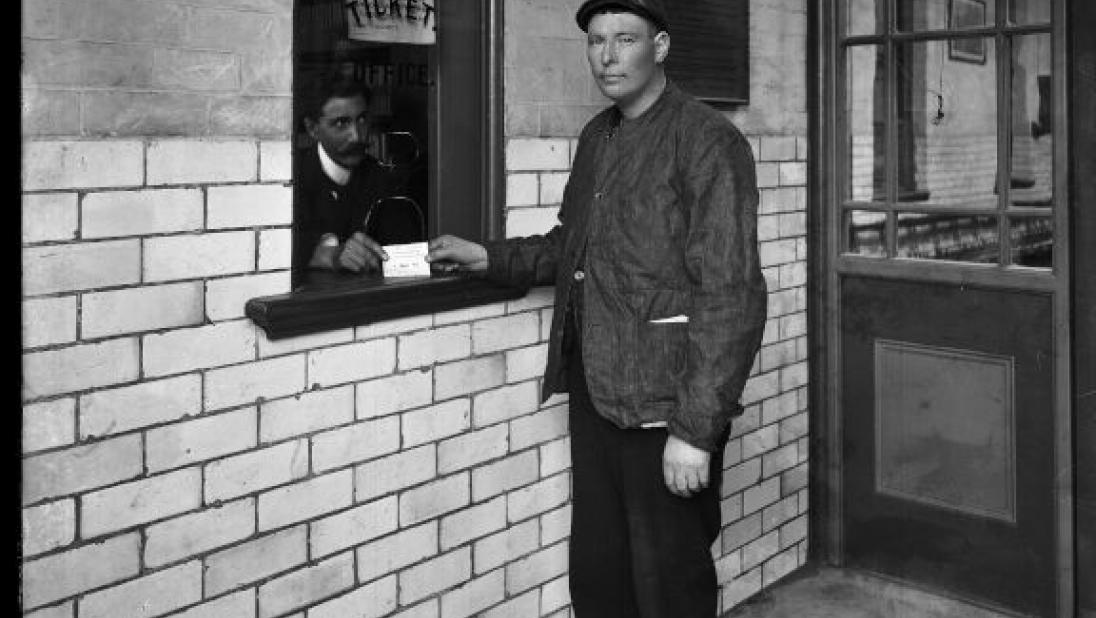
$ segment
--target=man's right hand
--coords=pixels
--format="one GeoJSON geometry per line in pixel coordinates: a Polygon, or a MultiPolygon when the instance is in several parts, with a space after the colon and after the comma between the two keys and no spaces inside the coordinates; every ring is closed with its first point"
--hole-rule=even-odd
{"type": "Polygon", "coordinates": [[[360,272],[364,269],[372,271],[380,268],[381,261],[387,260],[388,256],[381,246],[362,232],[355,232],[342,246],[337,259],[338,266],[353,272],[360,272]]]}
{"type": "Polygon", "coordinates": [[[481,272],[487,269],[488,263],[488,255],[485,248],[480,244],[450,235],[443,235],[429,241],[429,250],[426,260],[432,264],[438,263],[441,269],[446,270],[446,265],[454,265],[461,270],[476,272],[481,272]]]}

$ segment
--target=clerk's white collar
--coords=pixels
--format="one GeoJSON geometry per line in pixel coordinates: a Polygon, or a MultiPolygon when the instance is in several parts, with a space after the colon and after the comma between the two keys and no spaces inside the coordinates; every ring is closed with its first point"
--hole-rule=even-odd
{"type": "Polygon", "coordinates": [[[317,142],[317,147],[319,155],[321,166],[324,172],[332,181],[341,186],[347,185],[350,180],[352,170],[343,167],[330,158],[321,144],[317,142]]]}

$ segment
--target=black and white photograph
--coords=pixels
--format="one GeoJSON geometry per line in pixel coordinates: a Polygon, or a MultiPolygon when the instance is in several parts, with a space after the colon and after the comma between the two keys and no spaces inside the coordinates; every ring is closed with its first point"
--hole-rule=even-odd
{"type": "Polygon", "coordinates": [[[20,0],[20,359],[18,579],[7,615],[22,618],[1096,618],[1096,35],[1096,3],[1089,0],[20,0]]]}

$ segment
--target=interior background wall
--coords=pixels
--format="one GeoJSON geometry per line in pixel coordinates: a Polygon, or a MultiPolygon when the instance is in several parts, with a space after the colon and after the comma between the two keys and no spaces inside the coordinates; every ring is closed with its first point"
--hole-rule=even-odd
{"type": "MultiPolygon", "coordinates": [[[[285,292],[289,288],[291,0],[25,0],[22,4],[23,528],[22,596],[24,615],[36,618],[143,617],[536,616],[568,616],[566,541],[569,522],[569,470],[565,396],[537,402],[551,310],[551,289],[537,289],[521,300],[270,342],[242,313],[250,297],[285,292]]],[[[728,112],[754,145],[762,197],[759,235],[770,300],[766,336],[724,461],[724,531],[715,547],[724,610],[802,565],[806,555],[807,468],[805,0],[751,0],[751,104],[728,112]]],[[[594,90],[573,16],[577,0],[507,0],[505,7],[506,234],[543,232],[553,223],[580,127],[606,103],[594,90]]]]}

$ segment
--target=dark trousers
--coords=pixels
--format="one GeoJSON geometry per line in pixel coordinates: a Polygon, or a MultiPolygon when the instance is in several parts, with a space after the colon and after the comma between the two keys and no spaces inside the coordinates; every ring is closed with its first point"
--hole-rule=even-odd
{"type": "Polygon", "coordinates": [[[713,453],[709,488],[689,498],[676,497],[665,486],[661,460],[667,437],[666,429],[621,429],[597,414],[590,400],[581,359],[580,345],[571,331],[569,339],[568,373],[573,490],[569,577],[570,594],[577,618],[714,618],[717,610],[717,579],[710,549],[720,530],[719,483],[723,449],[713,453]]]}

